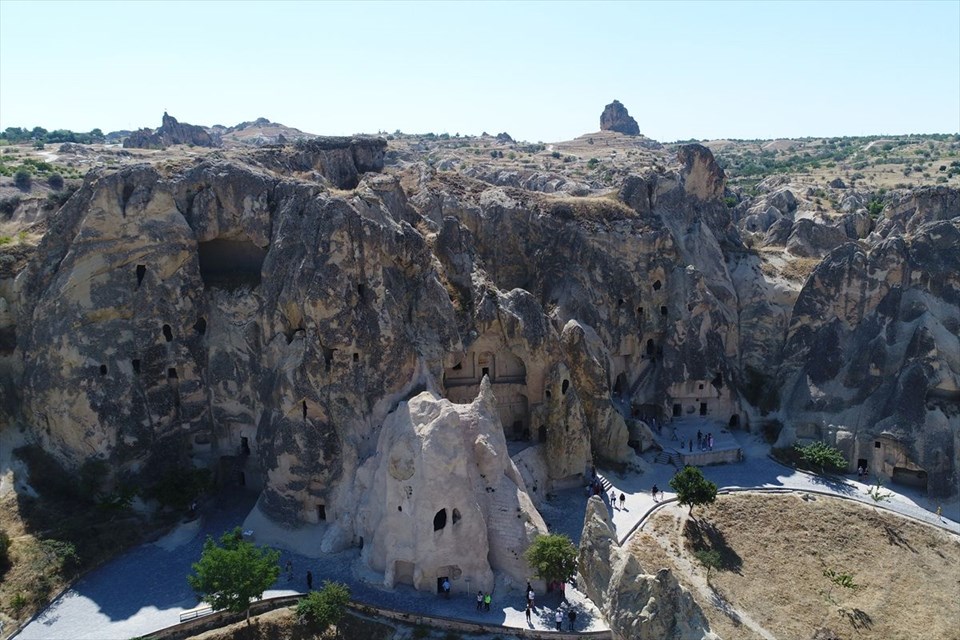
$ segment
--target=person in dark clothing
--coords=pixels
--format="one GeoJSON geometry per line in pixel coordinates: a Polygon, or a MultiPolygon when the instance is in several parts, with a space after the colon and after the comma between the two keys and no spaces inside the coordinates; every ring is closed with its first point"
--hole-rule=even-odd
{"type": "Polygon", "coordinates": [[[313,585],[313,579],[312,572],[308,570],[306,574],[306,580],[308,588],[308,591],[312,591],[313,585]]]}
{"type": "Polygon", "coordinates": [[[659,489],[657,485],[653,485],[651,492],[653,497],[654,501],[657,501],[657,494],[659,493],[659,489]]]}
{"type": "Polygon", "coordinates": [[[571,608],[568,613],[569,629],[571,632],[574,631],[574,628],[577,615],[575,611],[571,608]]]}

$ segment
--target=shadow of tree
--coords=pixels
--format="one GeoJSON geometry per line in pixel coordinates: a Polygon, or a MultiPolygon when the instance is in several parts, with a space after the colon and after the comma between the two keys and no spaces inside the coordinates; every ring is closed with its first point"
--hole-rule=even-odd
{"type": "Polygon", "coordinates": [[[689,518],[684,525],[684,537],[692,548],[694,552],[704,550],[714,550],[720,554],[720,569],[733,572],[742,575],[742,559],[739,555],[728,543],[723,533],[713,523],[697,520],[689,518]]]}
{"type": "Polygon", "coordinates": [[[855,630],[868,630],[872,627],[873,623],[871,616],[865,612],[857,608],[849,610],[845,609],[840,610],[841,615],[848,620],[855,630]]]}
{"type": "Polygon", "coordinates": [[[823,486],[832,491],[842,495],[853,495],[858,492],[853,485],[847,483],[843,478],[839,477],[814,473],[809,477],[812,483],[823,486]]]}
{"type": "Polygon", "coordinates": [[[902,534],[893,527],[888,524],[884,523],[883,526],[888,542],[892,545],[908,549],[915,554],[919,552],[902,536],[902,534]]]}

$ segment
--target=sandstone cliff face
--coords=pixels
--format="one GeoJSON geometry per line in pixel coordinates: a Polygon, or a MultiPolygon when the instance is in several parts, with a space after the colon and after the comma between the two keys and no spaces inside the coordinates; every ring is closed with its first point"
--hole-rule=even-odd
{"type": "Polygon", "coordinates": [[[688,640],[713,640],[718,637],[709,630],[709,625],[701,609],[687,590],[682,587],[668,569],[661,569],[655,574],[647,574],[633,555],[619,546],[606,507],[601,499],[595,495],[588,502],[578,561],[579,583],[593,602],[601,609],[609,624],[615,640],[639,640],[667,638],[678,638],[688,640]]]}

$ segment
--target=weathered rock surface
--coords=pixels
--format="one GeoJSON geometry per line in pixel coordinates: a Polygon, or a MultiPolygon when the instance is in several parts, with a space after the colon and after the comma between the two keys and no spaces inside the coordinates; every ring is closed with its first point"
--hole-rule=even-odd
{"type": "Polygon", "coordinates": [[[636,136],[640,134],[640,129],[635,119],[630,116],[625,106],[615,99],[612,103],[606,105],[600,117],[600,127],[601,131],[614,131],[628,135],[636,136]]]}
{"type": "Polygon", "coordinates": [[[161,127],[155,131],[148,129],[141,129],[130,134],[123,142],[123,148],[161,149],[172,145],[185,144],[202,147],[215,147],[220,145],[219,137],[211,134],[202,127],[178,122],[175,118],[164,113],[161,127]]]}
{"type": "Polygon", "coordinates": [[[689,592],[681,586],[668,569],[661,569],[654,574],[647,573],[632,554],[619,546],[606,506],[600,498],[595,496],[589,499],[581,538],[578,562],[579,585],[605,615],[615,640],[651,640],[663,638],[676,638],[688,640],[714,640],[718,637],[710,631],[708,622],[701,609],[689,592]]]}

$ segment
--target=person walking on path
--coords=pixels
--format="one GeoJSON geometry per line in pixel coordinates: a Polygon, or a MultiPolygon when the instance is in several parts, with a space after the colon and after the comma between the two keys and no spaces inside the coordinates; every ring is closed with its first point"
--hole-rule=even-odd
{"type": "Polygon", "coordinates": [[[557,625],[557,631],[562,631],[563,614],[562,610],[559,606],[555,615],[556,627],[557,625]]]}
{"type": "Polygon", "coordinates": [[[625,501],[625,495],[622,491],[619,497],[619,506],[621,510],[624,509],[625,501]]]}
{"type": "Polygon", "coordinates": [[[575,623],[577,615],[575,611],[571,608],[568,612],[569,627],[569,631],[574,631],[575,623]]]}
{"type": "Polygon", "coordinates": [[[309,569],[306,574],[306,581],[308,589],[308,591],[312,591],[313,587],[313,577],[312,573],[309,569]]]}
{"type": "Polygon", "coordinates": [[[486,593],[484,597],[484,610],[488,612],[490,611],[490,607],[492,599],[490,594],[486,593]]]}
{"type": "Polygon", "coordinates": [[[532,617],[531,619],[532,612],[532,608],[530,603],[528,601],[525,612],[527,624],[532,626],[532,617]]]}
{"type": "Polygon", "coordinates": [[[611,489],[610,498],[610,502],[611,508],[616,508],[616,494],[615,490],[611,489]]]}
{"type": "Polygon", "coordinates": [[[534,607],[535,593],[532,587],[528,581],[527,585],[526,596],[528,605],[532,608],[534,607]]]}
{"type": "Polygon", "coordinates": [[[292,561],[288,559],[285,565],[285,570],[287,577],[287,582],[293,582],[293,568],[292,561]]]}
{"type": "Polygon", "coordinates": [[[939,521],[943,522],[942,513],[942,506],[940,505],[939,504],[936,510],[936,515],[939,521]]]}
{"type": "Polygon", "coordinates": [[[445,578],[442,584],[442,589],[445,597],[449,600],[450,594],[451,585],[449,579],[445,578]]]}
{"type": "Polygon", "coordinates": [[[657,502],[657,495],[659,491],[659,489],[657,485],[653,485],[652,489],[651,490],[652,496],[655,502],[657,502]]]}
{"type": "Polygon", "coordinates": [[[484,596],[482,591],[478,591],[476,598],[476,611],[481,611],[483,606],[484,596]]]}
{"type": "Polygon", "coordinates": [[[702,451],[702,441],[703,437],[702,432],[698,429],[697,436],[697,445],[702,451]]]}

